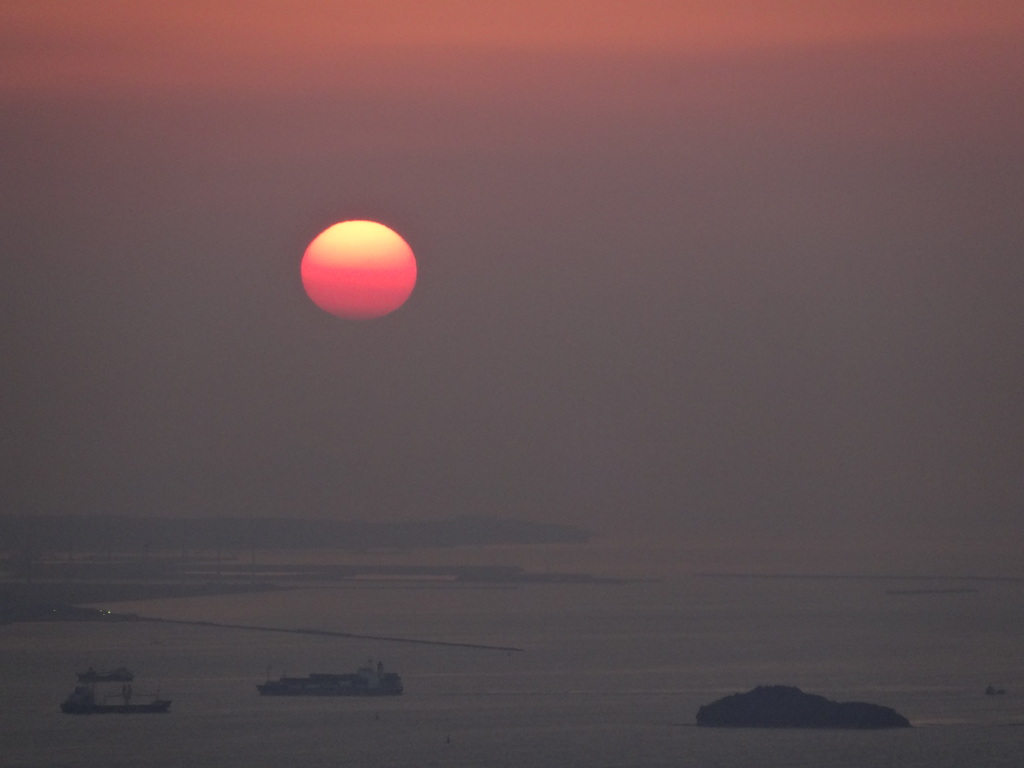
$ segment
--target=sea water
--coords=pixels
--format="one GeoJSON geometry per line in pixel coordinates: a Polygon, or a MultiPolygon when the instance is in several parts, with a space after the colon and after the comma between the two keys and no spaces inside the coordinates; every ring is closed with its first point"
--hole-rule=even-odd
{"type": "Polygon", "coordinates": [[[22,623],[0,627],[0,766],[54,766],[445,766],[530,768],[542,766],[929,766],[1020,766],[1024,749],[1024,584],[1011,582],[956,583],[977,591],[907,590],[907,583],[870,579],[721,578],[679,575],[657,581],[473,586],[455,583],[355,583],[279,592],[127,603],[113,608],[165,618],[325,630],[395,638],[518,648],[497,650],[416,642],[328,637],[165,623],[22,623]],[[863,700],[896,708],[916,727],[883,731],[716,729],[694,727],[698,706],[760,684],[788,684],[838,700],[863,700]],[[75,672],[91,665],[97,669],[125,665],[135,670],[137,697],[151,691],[174,701],[168,715],[67,716],[58,707],[75,683],[75,672]],[[405,695],[379,698],[260,697],[254,686],[269,676],[351,671],[371,657],[403,675],[405,695]],[[985,695],[988,684],[1007,689],[1006,695],[985,695]]]}

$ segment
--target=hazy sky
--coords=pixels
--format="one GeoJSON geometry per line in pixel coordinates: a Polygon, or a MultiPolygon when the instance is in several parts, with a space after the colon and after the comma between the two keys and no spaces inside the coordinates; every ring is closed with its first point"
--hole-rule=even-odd
{"type": "Polygon", "coordinates": [[[37,1],[0,4],[0,298],[4,361],[1,508],[6,512],[314,516],[384,519],[490,514],[727,541],[856,542],[865,552],[910,542],[941,552],[1021,551],[1024,533],[1024,9],[1018,0],[832,0],[828,2],[580,2],[478,3],[182,0],[170,3],[37,1]],[[326,226],[351,217],[377,219],[401,232],[418,256],[420,282],[405,308],[377,322],[345,322],[319,311],[302,293],[298,265],[307,243],[326,226]]]}

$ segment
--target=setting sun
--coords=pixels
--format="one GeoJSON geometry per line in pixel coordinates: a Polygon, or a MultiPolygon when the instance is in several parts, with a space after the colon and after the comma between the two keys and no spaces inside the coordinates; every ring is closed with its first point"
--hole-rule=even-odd
{"type": "Polygon", "coordinates": [[[417,275],[417,266],[412,250],[402,237],[384,225],[369,221],[346,221],[329,227],[311,242],[302,258],[301,275],[304,288],[310,299],[323,310],[337,316],[352,319],[371,319],[386,315],[402,306],[413,290],[417,275]]]}

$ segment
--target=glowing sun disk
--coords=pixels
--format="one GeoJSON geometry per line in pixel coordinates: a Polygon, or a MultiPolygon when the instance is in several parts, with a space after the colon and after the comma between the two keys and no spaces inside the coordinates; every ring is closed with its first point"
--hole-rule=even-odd
{"type": "Polygon", "coordinates": [[[353,319],[369,319],[386,315],[403,305],[413,290],[417,275],[416,261],[411,248],[397,233],[382,224],[362,220],[342,222],[329,227],[310,243],[302,259],[301,274],[304,289],[311,300],[322,309],[336,316],[353,319]]]}

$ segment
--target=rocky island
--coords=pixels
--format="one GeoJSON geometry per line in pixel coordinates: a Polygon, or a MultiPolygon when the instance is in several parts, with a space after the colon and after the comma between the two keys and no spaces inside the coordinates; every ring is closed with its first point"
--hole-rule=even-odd
{"type": "Polygon", "coordinates": [[[891,708],[863,702],[837,702],[818,695],[805,693],[795,686],[758,686],[749,692],[730,695],[699,708],[696,718],[697,726],[716,727],[808,728],[836,728],[859,729],[903,728],[912,727],[906,718],[891,708]]]}

